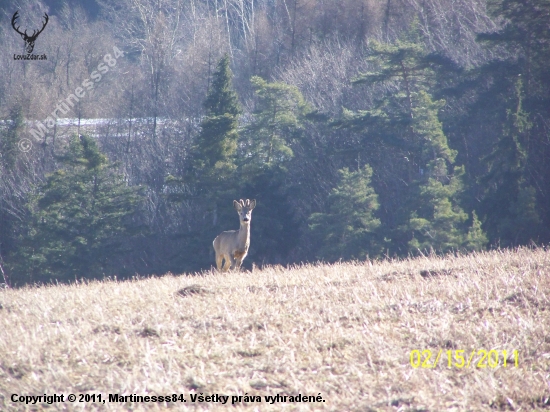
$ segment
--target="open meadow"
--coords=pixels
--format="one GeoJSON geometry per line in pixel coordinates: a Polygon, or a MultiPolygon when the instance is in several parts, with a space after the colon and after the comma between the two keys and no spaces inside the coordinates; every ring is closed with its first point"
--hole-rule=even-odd
{"type": "Polygon", "coordinates": [[[398,261],[306,265],[294,268],[270,267],[249,272],[222,274],[208,272],[195,276],[168,276],[130,281],[109,281],[0,291],[0,411],[49,410],[138,410],[327,411],[441,411],[550,410],[550,252],[540,248],[496,251],[462,256],[428,257],[398,261]],[[184,395],[175,402],[148,402],[112,402],[116,394],[146,396],[184,395]],[[23,397],[43,395],[64,394],[64,402],[25,405],[23,397]],[[197,395],[217,395],[214,402],[199,402],[197,395]],[[295,402],[297,394],[312,396],[313,402],[295,402]],[[80,394],[89,394],[89,402],[79,402],[80,394]],[[70,393],[78,396],[73,404],[66,399],[70,393]]]}

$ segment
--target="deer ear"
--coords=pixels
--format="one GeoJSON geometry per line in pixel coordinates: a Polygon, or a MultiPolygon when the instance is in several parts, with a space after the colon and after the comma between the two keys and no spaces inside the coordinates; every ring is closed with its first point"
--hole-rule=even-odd
{"type": "Polygon", "coordinates": [[[239,213],[241,211],[242,207],[240,203],[235,200],[233,201],[234,207],[239,213]]]}
{"type": "Polygon", "coordinates": [[[256,201],[254,198],[251,202],[250,200],[250,210],[253,210],[256,206],[256,201]]]}

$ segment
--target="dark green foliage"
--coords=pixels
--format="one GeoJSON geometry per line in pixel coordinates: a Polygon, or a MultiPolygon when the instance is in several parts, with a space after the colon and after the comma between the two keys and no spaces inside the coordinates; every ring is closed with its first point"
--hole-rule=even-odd
{"type": "Polygon", "coordinates": [[[206,115],[213,116],[225,114],[236,116],[240,114],[240,110],[237,95],[232,86],[232,73],[230,67],[229,55],[225,54],[220,60],[217,65],[217,68],[213,75],[213,78],[208,95],[203,105],[206,111],[206,115]]]}
{"type": "Polygon", "coordinates": [[[238,134],[238,117],[241,112],[237,96],[232,87],[231,81],[232,75],[229,65],[229,57],[226,53],[221,59],[213,76],[213,81],[204,104],[206,113],[201,123],[201,131],[193,148],[193,162],[192,179],[196,179],[199,173],[202,184],[206,179],[221,182],[231,177],[236,168],[235,163],[235,156],[237,148],[238,134]]]}
{"type": "Polygon", "coordinates": [[[525,89],[528,97],[533,94],[548,93],[544,88],[544,84],[548,85],[547,65],[550,54],[550,1],[546,0],[489,0],[489,7],[494,15],[504,19],[505,23],[500,31],[492,33],[483,33],[478,35],[478,39],[492,44],[504,45],[508,50],[512,52],[511,56],[519,56],[521,71],[525,79],[525,89]]]}
{"type": "Polygon", "coordinates": [[[469,229],[467,234],[465,246],[466,250],[471,251],[479,251],[484,250],[488,242],[488,238],[482,229],[480,220],[479,220],[475,211],[472,211],[472,223],[469,229]]]}
{"type": "MultiPolygon", "coordinates": [[[[285,177],[289,176],[282,170],[277,169],[265,171],[247,179],[247,183],[242,190],[242,197],[261,199],[254,210],[251,229],[251,244],[249,255],[243,264],[249,268],[254,261],[256,265],[267,264],[285,263],[293,249],[297,246],[300,235],[300,228],[299,223],[295,221],[294,217],[289,207],[290,202],[288,190],[285,184],[285,177]]],[[[237,228],[236,213],[233,222],[228,228],[237,228]]]]}
{"type": "Polygon", "coordinates": [[[21,106],[18,105],[10,109],[9,117],[7,120],[8,124],[2,129],[0,129],[0,161],[5,170],[13,170],[17,157],[20,152],[18,145],[22,137],[21,135],[24,127],[24,120],[21,106]]]}
{"type": "Polygon", "coordinates": [[[344,109],[343,119],[338,125],[358,132],[365,133],[370,140],[376,138],[398,150],[407,164],[406,183],[413,182],[420,170],[425,170],[429,161],[441,157],[452,163],[456,155],[447,145],[447,139],[437,118],[437,113],[443,102],[433,102],[428,92],[434,85],[441,67],[449,66],[444,59],[427,53],[421,44],[410,39],[417,39],[418,35],[410,35],[407,41],[397,41],[395,45],[372,42],[368,60],[376,70],[361,74],[353,80],[353,84],[358,85],[364,84],[384,88],[372,109],[353,112],[344,109]]]}
{"type": "Polygon", "coordinates": [[[248,124],[243,128],[239,145],[239,161],[238,178],[243,184],[243,196],[258,199],[252,230],[253,244],[250,251],[250,260],[255,259],[260,263],[282,263],[297,243],[300,235],[299,227],[289,208],[290,201],[288,181],[293,179],[288,169],[294,162],[299,162],[294,155],[292,147],[304,141],[304,122],[310,110],[303,97],[296,87],[282,83],[269,83],[259,77],[253,77],[251,81],[255,92],[255,109],[248,124]]]}
{"type": "Polygon", "coordinates": [[[538,240],[541,233],[541,223],[538,213],[536,194],[535,189],[527,183],[528,159],[529,155],[525,149],[532,124],[522,106],[523,95],[522,81],[518,80],[515,87],[516,94],[515,99],[511,100],[515,107],[507,110],[506,121],[503,126],[502,134],[494,150],[486,159],[489,166],[489,170],[483,181],[487,188],[484,199],[483,208],[486,214],[486,224],[490,234],[501,246],[508,246],[524,244],[530,240],[538,240]]]}
{"type": "Polygon", "coordinates": [[[417,95],[416,103],[413,109],[413,117],[412,128],[420,153],[419,161],[421,165],[426,165],[431,173],[438,173],[438,178],[442,179],[447,174],[447,170],[439,170],[443,164],[453,164],[456,156],[456,151],[451,149],[448,145],[448,141],[443,131],[441,122],[438,117],[438,111],[445,105],[445,101],[434,101],[429,94],[424,91],[420,91],[417,95]]]}
{"type": "Polygon", "coordinates": [[[398,89],[379,101],[386,107],[386,113],[388,110],[388,101],[401,106],[399,110],[405,117],[412,118],[413,114],[414,101],[416,93],[432,89],[440,78],[442,73],[455,72],[459,70],[451,61],[440,55],[427,53],[424,48],[418,41],[418,35],[412,35],[406,40],[399,40],[394,44],[388,44],[372,41],[370,45],[370,53],[367,61],[374,67],[373,71],[359,74],[352,82],[356,85],[363,84],[372,84],[397,82],[389,87],[398,89]]]}
{"type": "MultiPolygon", "coordinates": [[[[397,81],[398,93],[391,90],[381,97],[375,109],[356,113],[344,112],[343,126],[379,138],[399,151],[400,156],[390,153],[382,153],[391,162],[398,161],[404,165],[393,178],[399,179],[406,184],[394,196],[400,198],[399,207],[388,217],[397,223],[382,229],[386,236],[392,238],[392,251],[405,251],[432,250],[444,252],[466,248],[468,229],[465,223],[469,216],[461,209],[459,196],[462,191],[462,179],[464,168],[454,166],[457,151],[450,148],[438,115],[445,102],[433,100],[427,90],[434,87],[438,70],[443,66],[444,60],[427,54],[416,40],[418,36],[410,36],[408,41],[399,41],[394,45],[373,43],[369,61],[378,70],[362,74],[354,80],[354,84],[388,84],[392,89],[397,81]]],[[[484,242],[476,230],[472,234],[478,241],[476,247],[484,242]]]]}
{"type": "MultiPolygon", "coordinates": [[[[420,199],[422,207],[412,212],[407,229],[412,231],[413,237],[408,243],[411,251],[424,250],[433,250],[439,252],[446,252],[460,249],[465,245],[467,233],[464,224],[469,217],[457,203],[456,198],[461,187],[460,180],[463,170],[457,167],[445,185],[436,177],[430,177],[427,182],[420,186],[420,199]]],[[[440,169],[434,174],[441,176],[446,167],[440,163],[440,169]]]]}
{"type": "Polygon", "coordinates": [[[256,106],[251,123],[246,126],[243,132],[243,168],[245,173],[258,173],[264,170],[275,167],[283,167],[293,156],[292,146],[293,140],[297,139],[302,128],[302,123],[309,110],[303,97],[296,87],[280,83],[269,83],[259,77],[254,76],[251,80],[257,99],[256,106]]]}
{"type": "Polygon", "coordinates": [[[466,246],[467,238],[467,229],[464,224],[468,217],[459,205],[458,196],[462,190],[462,176],[464,172],[464,167],[455,167],[451,175],[447,169],[454,163],[456,152],[450,149],[438,117],[438,110],[445,103],[441,101],[434,102],[428,94],[422,91],[418,95],[418,104],[414,107],[412,127],[421,150],[420,161],[423,167],[416,182],[420,192],[417,200],[411,203],[417,207],[411,213],[407,229],[412,231],[413,238],[408,243],[411,251],[422,250],[434,250],[440,252],[446,252],[460,249],[466,246]]]}
{"type": "Polygon", "coordinates": [[[378,197],[371,186],[372,169],[366,164],[363,169],[351,173],[347,168],[340,170],[340,183],[332,190],[327,199],[328,213],[314,213],[309,218],[311,234],[319,241],[320,245],[316,255],[318,259],[333,261],[340,259],[364,259],[368,256],[374,257],[379,255],[381,248],[377,238],[377,231],[380,225],[380,220],[373,216],[375,211],[379,208],[378,197]]]}
{"type": "Polygon", "coordinates": [[[354,84],[387,82],[385,81],[397,80],[401,83],[401,87],[407,94],[405,97],[410,100],[412,94],[418,87],[425,86],[430,83],[429,79],[433,78],[434,74],[431,62],[426,57],[426,53],[423,47],[419,44],[406,41],[399,41],[394,45],[381,43],[374,41],[371,44],[371,52],[370,56],[367,60],[375,67],[375,71],[361,74],[353,81],[354,84]]]}
{"type": "Polygon", "coordinates": [[[23,194],[28,182],[28,169],[23,161],[26,157],[21,151],[19,146],[24,128],[24,122],[21,106],[15,105],[9,112],[8,117],[0,127],[0,283],[10,284],[10,277],[8,266],[4,264],[4,260],[17,251],[19,246],[17,238],[21,230],[21,223],[25,216],[24,207],[25,200],[23,194]]]}
{"type": "Polygon", "coordinates": [[[550,220],[550,203],[548,199],[550,184],[550,169],[547,161],[550,151],[547,144],[548,128],[547,122],[550,99],[550,79],[548,68],[550,57],[550,2],[546,0],[495,0],[488,3],[493,14],[503,19],[502,28],[497,32],[480,34],[477,38],[490,48],[499,47],[506,52],[481,68],[479,77],[492,86],[485,91],[486,99],[475,109],[489,113],[493,113],[492,117],[485,116],[472,127],[483,127],[484,122],[490,124],[495,133],[490,150],[479,159],[485,170],[479,180],[482,202],[480,213],[492,245],[511,246],[550,240],[545,228],[550,220]]]}
{"type": "Polygon", "coordinates": [[[40,187],[28,205],[32,218],[27,237],[23,241],[24,245],[14,267],[18,282],[24,281],[73,280],[77,278],[95,278],[108,275],[109,262],[122,252],[120,239],[131,234],[134,226],[131,218],[135,213],[140,201],[137,188],[128,187],[122,176],[117,174],[105,156],[101,154],[94,140],[86,136],[72,138],[67,153],[63,158],[64,168],[57,171],[48,177],[46,183],[40,187]]]}
{"type": "Polygon", "coordinates": [[[545,229],[539,216],[537,207],[536,192],[532,186],[525,185],[524,181],[519,181],[519,186],[516,198],[510,204],[503,208],[505,212],[505,216],[498,222],[497,229],[497,238],[502,239],[501,246],[522,245],[528,244],[531,242],[538,242],[540,238],[544,233],[545,229]]]}

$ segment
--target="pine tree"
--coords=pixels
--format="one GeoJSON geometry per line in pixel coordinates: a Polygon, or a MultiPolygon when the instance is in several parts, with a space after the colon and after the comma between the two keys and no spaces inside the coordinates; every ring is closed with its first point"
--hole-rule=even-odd
{"type": "MultiPolygon", "coordinates": [[[[464,224],[469,217],[457,203],[456,198],[461,186],[461,176],[463,172],[463,168],[455,168],[454,174],[449,179],[447,184],[442,183],[436,178],[429,177],[427,182],[420,186],[420,194],[421,206],[416,210],[412,212],[407,229],[412,231],[413,238],[409,242],[410,251],[425,250],[434,250],[438,252],[447,252],[453,250],[458,250],[465,246],[466,234],[464,224]]],[[[446,167],[441,163],[438,173],[442,173],[446,167]]]]}
{"type": "Polygon", "coordinates": [[[548,77],[547,63],[550,56],[549,42],[550,38],[550,2],[546,0],[488,0],[488,8],[495,17],[504,20],[500,30],[495,32],[478,34],[478,40],[494,44],[505,45],[514,56],[518,51],[522,57],[518,62],[525,81],[524,87],[527,98],[540,93],[547,95],[548,77]],[[544,79],[543,83],[539,82],[544,79]]]}
{"type": "Polygon", "coordinates": [[[488,239],[481,226],[481,221],[479,220],[475,211],[472,211],[472,224],[469,229],[466,240],[465,248],[469,251],[479,251],[484,250],[488,242],[488,239]]]}
{"type": "Polygon", "coordinates": [[[376,70],[372,72],[362,73],[353,80],[353,84],[373,84],[395,80],[399,82],[399,88],[402,92],[397,94],[397,97],[404,102],[404,110],[407,117],[413,118],[413,101],[414,95],[420,88],[425,87],[429,84],[434,75],[433,65],[421,45],[419,44],[406,41],[399,41],[394,45],[381,43],[374,41],[371,46],[371,53],[367,61],[373,65],[376,70]]]}
{"type": "Polygon", "coordinates": [[[413,118],[413,112],[415,95],[420,91],[430,91],[439,79],[460,70],[455,63],[441,54],[427,52],[422,44],[417,19],[415,18],[409,29],[402,39],[397,40],[394,44],[381,43],[376,41],[371,42],[367,61],[374,70],[369,72],[361,73],[352,80],[353,85],[368,84],[385,84],[392,89],[397,87],[397,91],[393,90],[381,99],[378,104],[387,112],[389,108],[393,106],[397,109],[394,115],[401,117],[403,123],[413,118]]]}
{"type": "Polygon", "coordinates": [[[4,263],[4,258],[7,258],[17,250],[18,246],[17,240],[18,234],[21,229],[21,222],[24,218],[24,199],[21,195],[25,193],[28,181],[31,177],[26,162],[18,162],[18,156],[22,153],[19,146],[24,125],[21,106],[17,105],[12,107],[4,124],[0,126],[0,283],[10,284],[9,262],[4,263]]]}
{"type": "Polygon", "coordinates": [[[543,234],[543,226],[538,211],[536,195],[536,191],[534,187],[526,185],[521,180],[517,197],[514,202],[510,205],[510,214],[512,217],[512,222],[502,221],[498,231],[504,235],[508,232],[507,238],[512,240],[512,244],[516,245],[521,244],[525,245],[531,242],[537,242],[543,234]]]}
{"type": "Polygon", "coordinates": [[[510,246],[528,243],[531,240],[537,240],[541,234],[541,220],[539,216],[535,189],[527,183],[528,154],[525,147],[532,124],[522,105],[523,97],[523,83],[520,79],[516,81],[516,96],[511,102],[516,106],[507,110],[506,122],[500,139],[494,150],[485,160],[489,166],[489,170],[483,180],[487,188],[483,203],[483,209],[485,213],[486,224],[490,231],[491,238],[497,240],[501,246],[510,246]]]}
{"type": "Polygon", "coordinates": [[[481,67],[482,81],[493,85],[487,92],[488,109],[494,111],[493,129],[501,132],[496,137],[491,154],[481,159],[482,163],[489,166],[487,172],[480,182],[485,190],[484,197],[480,211],[491,242],[503,246],[513,246],[536,241],[547,242],[550,238],[544,228],[550,220],[550,203],[543,200],[548,198],[550,168],[547,161],[550,151],[547,144],[547,119],[550,82],[548,63],[550,56],[550,2],[546,0],[489,0],[488,10],[502,22],[499,31],[477,35],[479,40],[490,46],[498,45],[501,50],[506,50],[481,67]]]}
{"type": "Polygon", "coordinates": [[[282,83],[269,83],[259,77],[252,77],[251,82],[255,92],[255,108],[242,131],[239,143],[239,159],[238,180],[244,183],[243,192],[261,200],[258,207],[258,213],[263,216],[253,225],[254,247],[251,251],[251,260],[256,253],[264,262],[275,263],[281,262],[299,240],[299,226],[294,220],[292,210],[288,207],[291,202],[289,191],[289,183],[292,179],[288,169],[295,160],[292,147],[303,141],[305,118],[310,111],[309,107],[296,87],[282,83]]]}
{"type": "Polygon", "coordinates": [[[255,75],[251,80],[257,99],[256,107],[250,123],[244,128],[242,143],[243,158],[242,162],[245,172],[255,173],[277,166],[281,167],[293,157],[292,142],[299,137],[301,131],[304,118],[310,110],[303,97],[296,87],[282,83],[269,83],[255,75]]]}
{"type": "Polygon", "coordinates": [[[360,75],[354,80],[354,84],[386,84],[392,88],[397,85],[399,92],[386,92],[374,109],[355,113],[344,113],[344,124],[353,129],[363,131],[374,137],[378,136],[402,153],[403,165],[400,180],[405,183],[404,190],[397,194],[402,200],[400,210],[396,212],[396,220],[401,222],[395,229],[387,228],[385,232],[390,233],[395,248],[400,251],[406,243],[406,249],[412,251],[431,249],[438,251],[447,251],[466,247],[467,229],[465,225],[468,217],[459,204],[464,168],[454,166],[457,152],[449,147],[438,113],[445,101],[434,101],[428,92],[443,68],[451,71],[455,69],[453,65],[440,56],[426,53],[419,41],[418,33],[411,29],[406,40],[397,41],[395,45],[373,43],[369,61],[376,70],[360,75]]]}
{"type": "Polygon", "coordinates": [[[213,222],[217,221],[217,205],[230,202],[236,191],[236,180],[234,175],[237,168],[236,161],[236,155],[238,140],[238,118],[241,112],[237,95],[232,86],[229,56],[225,54],[218,63],[217,68],[213,76],[213,80],[203,105],[205,109],[205,115],[201,122],[201,130],[194,144],[191,149],[187,174],[182,177],[169,176],[166,180],[166,190],[168,199],[174,203],[192,198],[200,202],[204,210],[212,211],[214,217],[213,222]]]}
{"type": "Polygon", "coordinates": [[[114,167],[100,151],[95,141],[87,136],[75,137],[71,140],[67,153],[62,158],[65,167],[51,174],[44,185],[40,187],[29,203],[28,207],[32,216],[31,224],[17,263],[14,268],[18,281],[46,281],[54,279],[63,281],[79,278],[97,278],[108,274],[106,271],[111,260],[121,252],[121,238],[132,233],[133,226],[131,218],[136,212],[140,199],[137,188],[129,188],[121,175],[115,174],[114,167]]]}
{"type": "Polygon", "coordinates": [[[18,105],[12,107],[9,114],[8,125],[4,130],[0,130],[0,160],[6,171],[7,170],[13,170],[16,162],[17,156],[20,152],[18,145],[20,141],[24,123],[22,107],[18,105]]]}
{"type": "Polygon", "coordinates": [[[405,228],[412,232],[412,239],[408,242],[410,251],[425,250],[434,250],[438,252],[444,252],[461,249],[467,247],[468,239],[468,231],[465,226],[468,216],[459,205],[458,197],[462,191],[462,177],[464,173],[464,168],[455,166],[452,174],[447,170],[452,166],[457,152],[449,148],[447,140],[438,117],[438,110],[444,104],[443,100],[434,102],[426,92],[422,91],[418,93],[418,101],[413,110],[413,117],[412,128],[420,149],[420,162],[424,165],[420,170],[419,176],[416,182],[419,192],[419,197],[411,202],[414,208],[411,213],[409,221],[405,228]]]}
{"type": "Polygon", "coordinates": [[[236,168],[235,159],[238,137],[238,117],[241,112],[236,94],[232,87],[230,63],[229,57],[226,53],[218,63],[209,92],[204,103],[205,115],[201,123],[201,131],[192,150],[194,180],[199,175],[203,185],[207,179],[219,182],[229,179],[236,168]]]}
{"type": "Polygon", "coordinates": [[[328,205],[329,211],[325,213],[313,213],[309,219],[309,227],[315,238],[322,240],[316,258],[330,261],[334,261],[338,259],[363,259],[367,256],[378,256],[381,250],[377,237],[377,231],[380,225],[380,220],[374,217],[374,213],[379,207],[377,195],[371,185],[372,169],[367,165],[362,169],[352,173],[346,168],[339,171],[340,179],[338,186],[334,188],[328,197],[328,205]]]}

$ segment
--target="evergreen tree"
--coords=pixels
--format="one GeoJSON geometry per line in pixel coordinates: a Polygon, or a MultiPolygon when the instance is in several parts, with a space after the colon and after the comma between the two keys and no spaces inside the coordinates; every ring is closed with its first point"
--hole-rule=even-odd
{"type": "Polygon", "coordinates": [[[255,108],[249,122],[242,130],[239,145],[239,167],[238,171],[239,181],[246,182],[243,191],[260,200],[257,213],[263,217],[256,220],[252,228],[255,243],[250,257],[261,256],[262,261],[273,263],[283,262],[299,238],[299,226],[293,219],[293,215],[290,210],[289,181],[292,177],[287,170],[294,158],[293,147],[303,139],[305,117],[310,111],[303,97],[296,87],[282,83],[269,83],[259,77],[252,77],[251,82],[255,92],[255,108]]]}
{"type": "Polygon", "coordinates": [[[464,173],[464,167],[454,167],[453,173],[449,173],[448,169],[454,162],[456,151],[449,148],[447,139],[442,129],[442,125],[438,118],[438,110],[444,104],[443,100],[434,102],[426,92],[422,91],[418,93],[418,104],[414,106],[412,128],[421,149],[420,160],[425,166],[421,168],[416,184],[419,190],[419,196],[410,202],[415,208],[411,213],[406,229],[412,231],[412,238],[408,244],[411,251],[432,249],[439,252],[444,252],[466,248],[468,244],[482,243],[482,236],[472,228],[468,231],[465,226],[468,216],[459,205],[459,196],[462,191],[462,177],[464,173]],[[468,242],[468,233],[479,237],[468,242]]]}
{"type": "Polygon", "coordinates": [[[373,69],[371,72],[361,73],[351,82],[356,85],[363,84],[378,84],[382,83],[391,88],[398,88],[379,100],[388,110],[388,102],[398,106],[402,117],[412,119],[415,94],[421,91],[431,92],[435,85],[452,74],[460,71],[456,64],[450,59],[439,53],[428,53],[423,45],[418,18],[415,17],[406,33],[392,44],[375,41],[371,41],[369,45],[369,54],[367,61],[373,69]]]}
{"type": "Polygon", "coordinates": [[[489,9],[494,16],[503,20],[502,28],[498,31],[490,33],[483,33],[478,36],[478,40],[494,44],[505,45],[515,58],[519,55],[518,64],[525,80],[524,88],[527,98],[537,94],[547,95],[547,89],[549,78],[548,74],[547,63],[550,56],[550,2],[546,0],[488,0],[489,9]]]}
{"type": "MultiPolygon", "coordinates": [[[[398,87],[398,92],[388,91],[379,101],[376,107],[370,110],[356,113],[345,112],[343,124],[358,131],[362,130],[371,136],[377,136],[397,149],[401,156],[394,156],[393,161],[397,160],[403,165],[400,169],[401,174],[393,178],[406,184],[399,193],[394,194],[402,199],[392,220],[402,223],[384,229],[385,233],[390,234],[395,250],[415,251],[425,249],[444,251],[466,247],[468,216],[459,205],[459,196],[462,190],[463,167],[454,167],[456,152],[450,148],[437,114],[445,101],[433,101],[428,91],[436,80],[441,68],[455,69],[441,56],[427,54],[419,42],[417,33],[412,29],[406,41],[397,41],[395,45],[373,43],[369,60],[375,71],[358,75],[353,84],[386,84],[391,88],[398,87]]],[[[393,154],[385,153],[390,159],[393,154]]]]}
{"type": "Polygon", "coordinates": [[[498,230],[504,239],[509,239],[512,245],[523,245],[538,241],[544,234],[545,230],[538,212],[536,193],[535,188],[525,184],[523,180],[519,182],[519,187],[517,196],[509,207],[510,215],[509,219],[503,219],[498,226],[498,230]]]}
{"type": "Polygon", "coordinates": [[[13,170],[16,162],[17,156],[20,151],[18,145],[21,139],[21,134],[24,127],[24,123],[22,107],[18,105],[12,107],[9,114],[8,125],[2,130],[0,130],[0,160],[6,171],[7,170],[13,170]]]}
{"type": "MultiPolygon", "coordinates": [[[[466,241],[466,234],[464,224],[468,218],[465,212],[458,205],[456,199],[460,189],[462,172],[461,168],[455,168],[454,175],[449,178],[447,184],[442,183],[436,178],[429,177],[427,182],[420,186],[420,192],[418,209],[413,211],[406,229],[412,231],[412,238],[408,243],[411,251],[424,250],[434,250],[440,252],[445,252],[462,248],[466,241]]],[[[437,173],[441,173],[447,166],[440,165],[441,169],[437,173]]]]}
{"type": "Polygon", "coordinates": [[[434,76],[434,66],[424,49],[420,44],[407,41],[398,41],[395,45],[380,43],[375,41],[372,42],[370,55],[366,60],[376,69],[372,72],[362,73],[353,80],[353,84],[374,84],[382,82],[395,81],[399,81],[399,88],[400,92],[393,96],[404,102],[404,110],[406,117],[413,118],[413,102],[414,94],[419,90],[425,88],[432,83],[430,81],[434,76]]]}
{"type": "Polygon", "coordinates": [[[18,156],[21,152],[19,145],[24,125],[21,106],[17,105],[10,110],[4,125],[0,125],[0,283],[10,284],[8,266],[4,264],[4,260],[18,249],[17,235],[21,227],[21,222],[24,218],[24,199],[22,195],[25,191],[26,184],[29,179],[29,169],[24,162],[17,162],[18,156]]]}
{"type": "Polygon", "coordinates": [[[235,159],[238,137],[238,117],[241,112],[237,96],[232,86],[229,56],[225,54],[218,63],[209,92],[204,103],[205,115],[201,123],[201,131],[193,148],[193,178],[201,180],[201,184],[205,184],[207,180],[219,182],[229,179],[236,168],[235,159]]]}
{"type": "Polygon", "coordinates": [[[481,221],[479,220],[475,211],[472,211],[472,224],[469,229],[466,240],[465,248],[469,251],[479,251],[484,250],[488,242],[488,239],[481,226],[481,221]]]}
{"type": "Polygon", "coordinates": [[[363,259],[367,256],[378,256],[381,250],[377,237],[377,231],[380,225],[380,220],[374,217],[374,213],[379,207],[377,195],[371,185],[372,169],[367,165],[362,169],[352,173],[346,168],[339,171],[340,179],[338,186],[334,188],[328,197],[328,205],[329,211],[325,213],[314,213],[309,217],[310,229],[314,237],[321,240],[316,258],[331,261],[339,259],[363,259]]]}
{"type": "Polygon", "coordinates": [[[65,167],[50,175],[44,185],[40,187],[28,206],[33,219],[14,268],[18,282],[31,281],[47,281],[53,279],[64,281],[79,278],[95,278],[107,275],[108,266],[111,260],[121,253],[121,238],[132,233],[134,227],[131,218],[136,212],[140,199],[137,188],[128,187],[122,176],[116,174],[112,165],[100,151],[95,141],[87,136],[74,137],[71,141],[67,153],[62,158],[65,167]]]}
{"type": "MultiPolygon", "coordinates": [[[[492,120],[491,128],[498,131],[493,138],[492,149],[489,155],[481,158],[481,164],[487,171],[479,181],[483,191],[483,200],[480,212],[491,243],[503,246],[513,246],[536,241],[548,241],[549,235],[543,229],[550,220],[550,202],[546,201],[549,193],[550,169],[547,160],[550,154],[547,143],[548,127],[545,120],[548,116],[550,81],[548,62],[550,58],[550,2],[546,0],[490,0],[489,9],[495,17],[502,20],[501,29],[495,32],[479,34],[478,39],[493,47],[497,45],[506,52],[481,67],[478,85],[490,84],[486,91],[485,108],[478,104],[477,111],[493,112],[494,120],[485,116],[480,120],[484,125],[492,120]]],[[[480,127],[476,123],[471,127],[480,127]]]]}
{"type": "Polygon", "coordinates": [[[255,75],[251,80],[257,99],[256,107],[250,123],[244,128],[242,143],[243,158],[242,162],[244,170],[256,173],[277,166],[281,167],[293,157],[293,152],[291,148],[293,140],[297,139],[302,129],[302,123],[309,110],[303,97],[296,87],[282,83],[269,83],[255,75]]]}
{"type": "Polygon", "coordinates": [[[522,80],[517,80],[516,86],[515,107],[507,110],[507,119],[500,140],[491,154],[485,159],[489,165],[489,171],[483,180],[487,188],[483,204],[483,209],[486,214],[486,225],[490,231],[491,237],[499,242],[501,246],[508,246],[525,244],[532,240],[537,240],[541,234],[541,222],[538,212],[535,189],[527,183],[527,172],[528,154],[525,147],[532,124],[522,106],[523,96],[522,80]]]}

